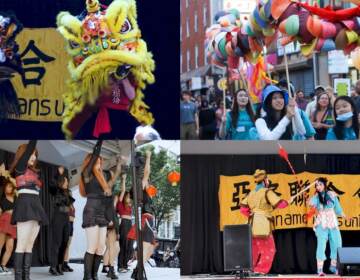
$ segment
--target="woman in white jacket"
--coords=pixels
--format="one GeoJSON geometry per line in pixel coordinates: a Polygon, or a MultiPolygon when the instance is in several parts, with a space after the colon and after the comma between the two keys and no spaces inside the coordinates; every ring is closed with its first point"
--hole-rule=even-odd
{"type": "Polygon", "coordinates": [[[288,93],[273,85],[269,85],[264,88],[262,95],[262,106],[258,111],[258,117],[255,123],[259,139],[262,140],[292,140],[296,134],[302,137],[305,137],[306,131],[301,115],[301,111],[296,106],[295,99],[289,99],[288,93]]]}

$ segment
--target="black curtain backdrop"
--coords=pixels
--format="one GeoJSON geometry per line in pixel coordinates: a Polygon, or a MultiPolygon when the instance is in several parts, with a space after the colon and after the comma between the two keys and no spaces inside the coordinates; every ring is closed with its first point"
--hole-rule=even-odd
{"type": "MultiPolygon", "coordinates": [[[[153,53],[156,64],[155,75],[156,82],[145,89],[145,101],[150,107],[155,119],[154,127],[158,130],[163,139],[179,139],[180,128],[178,118],[179,114],[180,82],[179,78],[180,68],[180,46],[179,42],[180,34],[179,24],[180,20],[179,0],[165,1],[155,1],[137,0],[138,22],[143,38],[147,42],[149,50],[153,53]],[[169,123],[169,119],[174,121],[169,123]]],[[[79,15],[85,8],[85,0],[0,0],[0,11],[13,11],[25,27],[36,28],[55,27],[56,15],[61,11],[68,11],[73,15],[79,15]]],[[[1,124],[0,138],[5,139],[63,139],[64,135],[61,131],[61,122],[35,122],[10,120],[1,124]]],[[[138,124],[132,117],[121,112],[112,112],[111,115],[113,132],[103,136],[107,139],[132,139],[135,133],[135,128],[138,124]]],[[[76,137],[80,139],[88,139],[93,138],[92,133],[95,117],[83,127],[81,134],[76,137]]],[[[100,0],[101,4],[108,5],[113,0],[100,0]]]]}
{"type": "MultiPolygon", "coordinates": [[[[267,170],[268,173],[291,173],[286,163],[277,155],[182,155],[182,162],[181,215],[182,261],[181,275],[187,275],[203,273],[223,274],[223,253],[222,234],[219,230],[219,203],[218,199],[219,175],[230,175],[253,174],[254,170],[258,168],[267,170]]],[[[316,273],[316,260],[315,256],[316,246],[316,238],[312,229],[295,229],[293,230],[275,230],[274,235],[277,252],[272,266],[271,273],[284,273],[289,274],[316,273]]],[[[289,157],[294,167],[295,171],[299,173],[304,171],[333,174],[359,174],[360,168],[360,155],[307,155],[305,164],[303,155],[290,155],[289,157]]],[[[351,246],[360,247],[360,231],[342,231],[343,247],[351,246]]]]}
{"type": "MultiPolygon", "coordinates": [[[[49,253],[51,249],[51,223],[47,226],[40,226],[40,232],[35,242],[33,250],[33,254],[32,265],[36,266],[47,265],[49,264],[49,253]]],[[[38,168],[40,169],[40,173],[41,181],[44,183],[42,191],[40,193],[40,197],[42,205],[44,209],[48,216],[49,222],[51,222],[51,218],[53,214],[53,199],[48,190],[48,187],[55,175],[56,174],[57,166],[42,162],[38,162],[38,168]]],[[[8,169],[13,160],[14,154],[1,150],[0,151],[0,165],[5,162],[6,169],[8,169]]]]}

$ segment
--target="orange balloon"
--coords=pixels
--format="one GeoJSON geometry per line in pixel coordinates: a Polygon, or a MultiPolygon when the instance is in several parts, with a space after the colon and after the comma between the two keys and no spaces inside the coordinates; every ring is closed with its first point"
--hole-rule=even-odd
{"type": "Polygon", "coordinates": [[[359,70],[360,70],[360,49],[359,47],[357,48],[351,53],[351,57],[353,65],[359,70]]]}

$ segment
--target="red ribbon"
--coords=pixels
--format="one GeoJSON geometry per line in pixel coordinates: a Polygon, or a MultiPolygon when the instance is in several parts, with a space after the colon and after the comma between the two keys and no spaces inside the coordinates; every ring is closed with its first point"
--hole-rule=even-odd
{"type": "Polygon", "coordinates": [[[297,4],[307,10],[313,14],[317,15],[323,19],[325,19],[330,22],[335,22],[347,20],[352,19],[355,17],[360,16],[360,8],[359,6],[354,8],[344,9],[334,11],[331,6],[329,6],[325,8],[321,8],[314,6],[312,6],[306,3],[302,3],[298,2],[297,4]]]}

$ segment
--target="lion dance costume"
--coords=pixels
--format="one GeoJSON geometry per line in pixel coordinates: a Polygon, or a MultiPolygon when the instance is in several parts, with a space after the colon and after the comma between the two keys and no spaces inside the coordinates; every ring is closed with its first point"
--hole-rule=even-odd
{"type": "Polygon", "coordinates": [[[19,48],[15,40],[16,36],[20,33],[23,28],[22,24],[17,19],[13,14],[0,12],[0,119],[5,119],[14,116],[19,116],[20,112],[19,105],[16,92],[10,80],[16,72],[22,74],[23,72],[22,63],[18,52],[19,48]]]}
{"type": "Polygon", "coordinates": [[[255,181],[257,185],[241,203],[240,212],[249,218],[249,224],[251,224],[252,230],[252,248],[253,270],[256,273],[266,274],[270,271],[276,250],[272,230],[274,229],[273,218],[271,212],[276,208],[284,208],[288,206],[288,203],[280,198],[275,192],[268,187],[268,181],[266,171],[257,169],[254,174],[255,181]]]}
{"type": "Polygon", "coordinates": [[[136,4],[134,0],[115,0],[105,9],[99,4],[98,0],[86,0],[87,13],[76,17],[71,15],[67,12],[60,12],[57,18],[58,30],[66,40],[68,53],[71,57],[68,66],[71,77],[68,83],[68,91],[64,95],[65,109],[62,128],[67,138],[73,138],[92,113],[97,112],[97,117],[93,133],[96,138],[101,134],[110,132],[111,128],[108,109],[129,111],[131,115],[135,117],[138,122],[148,125],[154,122],[152,115],[147,109],[149,108],[142,100],[144,96],[142,92],[146,85],[154,82],[153,72],[155,64],[144,40],[141,39],[141,32],[137,24],[137,17],[136,4]]]}

